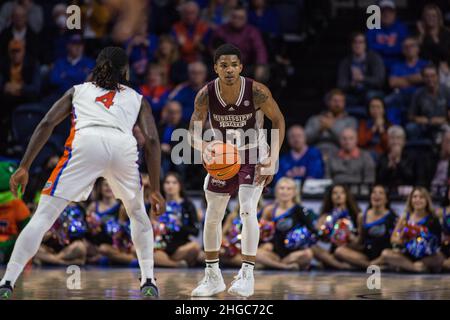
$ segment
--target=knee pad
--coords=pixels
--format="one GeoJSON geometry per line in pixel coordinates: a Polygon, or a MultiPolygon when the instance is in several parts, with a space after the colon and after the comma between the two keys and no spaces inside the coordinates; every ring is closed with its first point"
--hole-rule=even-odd
{"type": "Polygon", "coordinates": [[[205,225],[216,225],[221,224],[222,220],[224,216],[225,212],[230,196],[226,195],[222,195],[207,191],[205,191],[205,197],[207,201],[207,208],[205,218],[205,225]]]}

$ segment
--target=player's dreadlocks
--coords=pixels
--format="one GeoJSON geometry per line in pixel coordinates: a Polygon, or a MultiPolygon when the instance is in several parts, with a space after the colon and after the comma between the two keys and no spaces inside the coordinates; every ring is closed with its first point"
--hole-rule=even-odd
{"type": "Polygon", "coordinates": [[[110,90],[115,90],[119,89],[119,85],[126,82],[125,73],[125,69],[124,69],[127,64],[128,58],[125,52],[122,48],[118,47],[107,47],[102,50],[98,56],[96,61],[96,65],[93,71],[93,81],[99,86],[105,89],[110,90]]]}

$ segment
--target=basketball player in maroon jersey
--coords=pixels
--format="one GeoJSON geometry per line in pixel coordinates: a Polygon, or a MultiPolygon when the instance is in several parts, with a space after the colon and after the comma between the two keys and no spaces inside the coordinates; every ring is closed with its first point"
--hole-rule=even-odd
{"type": "Polygon", "coordinates": [[[204,125],[207,118],[212,129],[219,132],[224,143],[229,131],[243,130],[254,134],[253,144],[249,143],[238,146],[242,161],[240,170],[237,175],[228,180],[216,180],[208,174],[206,178],[204,187],[207,206],[204,228],[204,245],[206,257],[205,277],[192,292],[192,296],[211,296],[225,290],[225,285],[219,267],[219,250],[221,246],[222,222],[230,196],[238,192],[242,230],[241,240],[242,266],[227,292],[231,294],[247,297],[252,295],[254,291],[254,282],[253,271],[259,239],[259,230],[257,218],[257,204],[264,187],[272,181],[274,172],[263,172],[278,160],[279,149],[284,139],[285,131],[285,123],[284,118],[270,92],[266,86],[251,79],[240,76],[243,67],[239,49],[229,44],[224,44],[217,49],[214,56],[214,69],[218,76],[199,91],[195,100],[195,109],[191,117],[190,130],[195,148],[204,154],[210,152],[211,145],[215,142],[204,142],[194,127],[200,124],[204,125]],[[278,141],[272,141],[273,149],[269,158],[267,153],[252,152],[264,143],[267,147],[266,138],[262,131],[265,116],[271,120],[273,130],[278,130],[278,141]]]}

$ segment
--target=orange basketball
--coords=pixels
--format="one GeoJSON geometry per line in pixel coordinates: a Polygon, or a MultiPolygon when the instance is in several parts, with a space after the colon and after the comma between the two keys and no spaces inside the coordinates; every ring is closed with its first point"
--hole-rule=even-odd
{"type": "Polygon", "coordinates": [[[220,142],[212,142],[207,148],[203,154],[203,165],[210,175],[215,178],[221,180],[226,180],[230,179],[236,175],[239,171],[241,166],[239,153],[237,147],[231,144],[224,143],[220,142]]]}

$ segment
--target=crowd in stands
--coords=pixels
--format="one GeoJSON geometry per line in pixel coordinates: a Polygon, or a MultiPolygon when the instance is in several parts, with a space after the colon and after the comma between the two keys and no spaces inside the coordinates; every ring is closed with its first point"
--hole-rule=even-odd
{"type": "MultiPolygon", "coordinates": [[[[306,270],[313,266],[343,270],[363,268],[376,263],[390,269],[416,272],[449,270],[450,208],[449,204],[450,118],[450,32],[445,25],[444,14],[437,5],[427,4],[415,22],[400,20],[394,0],[383,0],[378,3],[381,8],[381,28],[349,34],[348,52],[335,68],[336,84],[323,97],[323,107],[307,119],[300,119],[288,128],[278,171],[270,188],[274,201],[261,201],[259,211],[261,238],[257,264],[261,267],[289,270],[306,270]],[[301,188],[310,180],[328,181],[320,213],[303,206],[300,195],[307,192],[301,188]],[[363,212],[358,207],[350,186],[367,186],[369,208],[363,212]],[[393,196],[404,196],[405,212],[394,212],[388,199],[393,196]],[[434,209],[432,202],[441,204],[434,209]]],[[[155,237],[155,265],[163,267],[194,267],[203,262],[201,235],[204,212],[191,201],[186,190],[201,190],[204,172],[200,165],[173,164],[170,155],[175,142],[170,139],[174,130],[187,127],[193,110],[195,94],[215,75],[212,68],[212,54],[219,45],[229,41],[242,51],[243,74],[266,84],[272,89],[281,83],[273,74],[290,70],[291,62],[283,50],[283,34],[299,27],[281,19],[275,1],[261,0],[235,1],[151,1],[146,21],[132,37],[123,43],[114,43],[110,36],[115,17],[106,4],[101,0],[65,1],[11,0],[0,6],[0,171],[0,263],[5,263],[18,234],[33,213],[42,188],[59,158],[70,127],[69,119],[57,128],[33,166],[29,185],[21,200],[12,198],[8,191],[7,178],[23,154],[34,128],[53,103],[72,86],[89,80],[97,52],[106,45],[120,45],[127,51],[130,64],[130,85],[149,100],[157,123],[162,153],[162,190],[168,202],[167,212],[159,218],[152,217],[155,237]],[[66,7],[72,3],[80,4],[83,24],[81,32],[66,29],[66,7]]],[[[99,179],[89,201],[70,205],[47,234],[33,263],[40,265],[96,264],[137,266],[136,254],[130,239],[129,223],[123,206],[113,195],[106,180],[99,179]]],[[[230,266],[240,266],[240,221],[237,208],[229,208],[223,226],[222,262],[230,266]]],[[[291,1],[292,8],[301,12],[309,1],[291,1]]],[[[134,133],[139,145],[142,135],[136,127],[134,133]]],[[[148,179],[143,172],[144,187],[148,179]]]]}

